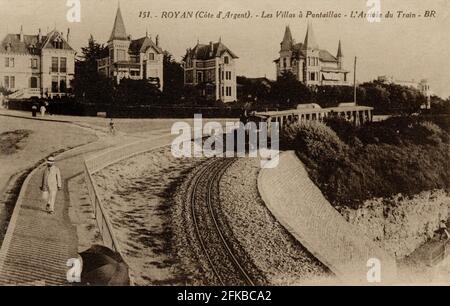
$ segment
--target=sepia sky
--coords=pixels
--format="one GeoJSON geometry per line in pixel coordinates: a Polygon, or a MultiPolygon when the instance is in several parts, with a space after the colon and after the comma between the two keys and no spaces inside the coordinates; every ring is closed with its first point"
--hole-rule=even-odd
{"type": "MultiPolygon", "coordinates": [[[[165,19],[159,18],[139,19],[139,11],[151,11],[151,14],[160,16],[163,11],[205,10],[216,14],[219,10],[225,11],[242,12],[250,10],[253,15],[260,14],[263,10],[271,12],[288,10],[294,12],[310,10],[316,12],[334,11],[349,15],[351,10],[368,11],[367,0],[216,0],[121,0],[121,7],[127,31],[134,39],[144,36],[147,28],[152,37],[159,33],[161,46],[173,54],[178,61],[187,48],[195,45],[198,39],[203,43],[217,40],[222,36],[222,42],[239,56],[237,73],[251,77],[265,76],[275,78],[275,67],[272,61],[277,57],[285,26],[290,25],[294,38],[298,43],[303,41],[308,20],[312,22],[317,41],[320,47],[336,54],[339,39],[341,38],[346,68],[353,71],[353,57],[358,56],[358,69],[357,78],[359,82],[371,80],[380,75],[393,75],[395,79],[407,80],[427,78],[434,93],[447,98],[450,94],[450,43],[448,31],[450,27],[450,0],[381,0],[381,12],[411,11],[421,15],[426,10],[437,10],[437,18],[399,19],[395,18],[383,20],[379,23],[370,23],[365,19],[309,19],[304,18],[286,19],[264,19],[258,18],[239,20],[195,19],[165,19]]],[[[2,39],[6,33],[18,33],[22,24],[25,34],[37,34],[39,28],[52,30],[56,26],[59,31],[67,32],[67,27],[71,28],[71,45],[78,51],[86,44],[91,33],[98,42],[106,43],[111,32],[119,0],[81,0],[81,23],[69,23],[66,18],[67,11],[66,0],[0,0],[0,35],[2,39]]]]}

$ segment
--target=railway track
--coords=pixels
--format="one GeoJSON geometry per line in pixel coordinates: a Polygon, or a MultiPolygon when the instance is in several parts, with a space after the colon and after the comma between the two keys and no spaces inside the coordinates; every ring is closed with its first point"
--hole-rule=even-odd
{"type": "Polygon", "coordinates": [[[217,213],[217,205],[220,201],[219,196],[219,182],[225,171],[235,160],[227,157],[226,158],[214,159],[199,170],[193,181],[193,185],[190,196],[190,210],[195,232],[201,248],[212,270],[220,285],[239,285],[254,286],[254,282],[241,261],[234,251],[231,243],[227,238],[225,233],[222,229],[220,223],[217,213]]]}

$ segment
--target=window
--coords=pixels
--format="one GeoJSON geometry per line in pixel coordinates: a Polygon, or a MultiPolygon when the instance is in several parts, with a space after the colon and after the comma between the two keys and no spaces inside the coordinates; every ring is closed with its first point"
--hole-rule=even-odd
{"type": "Polygon", "coordinates": [[[59,84],[60,84],[59,86],[60,92],[66,92],[67,88],[67,82],[66,77],[61,77],[60,80],[59,84]]]}
{"type": "Polygon", "coordinates": [[[51,72],[58,72],[58,58],[56,57],[52,57],[52,61],[51,72]]]}
{"type": "Polygon", "coordinates": [[[51,90],[52,88],[52,93],[57,93],[59,90],[58,78],[57,76],[53,76],[52,79],[52,85],[51,90]]]}
{"type": "Polygon", "coordinates": [[[14,58],[12,58],[6,57],[5,60],[5,67],[12,67],[10,68],[14,67],[14,58]]]}
{"type": "Polygon", "coordinates": [[[125,61],[126,57],[125,56],[125,51],[123,50],[118,50],[117,53],[118,57],[117,60],[120,61],[125,61]]]}
{"type": "Polygon", "coordinates": [[[155,59],[155,54],[153,53],[149,53],[149,60],[154,61],[155,59]]]}
{"type": "Polygon", "coordinates": [[[231,80],[231,75],[232,77],[231,71],[227,71],[226,74],[226,80],[231,80]]]}
{"type": "Polygon", "coordinates": [[[287,59],[285,58],[283,58],[283,68],[286,68],[287,66],[287,59]]]}
{"type": "Polygon", "coordinates": [[[203,74],[200,72],[198,72],[197,75],[197,83],[203,82],[203,74]]]}
{"type": "Polygon", "coordinates": [[[15,77],[13,76],[5,76],[4,79],[4,84],[3,84],[5,88],[10,89],[14,89],[15,87],[15,77]]]}
{"type": "Polygon", "coordinates": [[[38,68],[38,64],[37,59],[31,59],[31,67],[32,69],[36,69],[38,68]]]}
{"type": "Polygon", "coordinates": [[[227,56],[224,57],[224,62],[225,64],[229,64],[229,57],[227,56]]]}
{"type": "Polygon", "coordinates": [[[62,73],[66,73],[67,71],[67,58],[63,57],[61,58],[60,59],[60,72],[62,73]]]}
{"type": "Polygon", "coordinates": [[[310,79],[311,81],[315,81],[315,74],[316,73],[312,72],[310,74],[310,79]]]}
{"type": "Polygon", "coordinates": [[[224,91],[224,87],[221,88],[222,94],[223,97],[225,95],[224,91]]]}
{"type": "Polygon", "coordinates": [[[221,76],[221,80],[224,80],[224,72],[222,69],[221,76]]]}
{"type": "Polygon", "coordinates": [[[35,77],[31,77],[30,80],[30,87],[33,88],[38,88],[38,79],[35,77]]]}
{"type": "Polygon", "coordinates": [[[227,86],[226,89],[226,96],[230,97],[232,94],[232,88],[229,86],[227,86]]]}

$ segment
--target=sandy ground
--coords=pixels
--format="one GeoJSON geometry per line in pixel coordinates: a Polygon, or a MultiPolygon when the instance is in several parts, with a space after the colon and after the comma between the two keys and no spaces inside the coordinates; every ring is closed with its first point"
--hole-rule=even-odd
{"type": "Polygon", "coordinates": [[[178,259],[172,243],[172,235],[171,208],[173,204],[172,195],[178,184],[201,159],[176,158],[172,157],[169,147],[164,147],[132,158],[106,168],[102,170],[94,176],[105,205],[127,261],[131,269],[131,275],[136,285],[183,285],[187,283],[186,274],[178,259]]]}
{"type": "MultiPolygon", "coordinates": [[[[8,139],[14,148],[11,150],[2,150],[0,154],[0,240],[1,241],[14,205],[17,194],[20,189],[21,182],[29,171],[42,160],[53,153],[58,152],[96,140],[96,136],[87,130],[63,123],[39,121],[0,116],[0,135],[8,135],[7,132],[22,131],[27,131],[28,136],[21,138],[3,138],[3,140],[8,139]],[[21,141],[14,143],[16,140],[21,141]]],[[[6,145],[2,142],[3,147],[6,145]]]]}
{"type": "Polygon", "coordinates": [[[327,280],[332,280],[332,273],[317,260],[276,221],[260,198],[257,188],[257,178],[260,168],[260,160],[255,158],[239,158],[225,173],[220,184],[220,194],[222,210],[235,237],[258,269],[263,274],[267,281],[266,285],[295,285],[327,280]]]}

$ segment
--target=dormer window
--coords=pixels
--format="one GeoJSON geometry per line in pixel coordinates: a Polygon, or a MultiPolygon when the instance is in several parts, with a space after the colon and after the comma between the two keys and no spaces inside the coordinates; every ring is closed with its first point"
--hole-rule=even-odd
{"type": "Polygon", "coordinates": [[[229,57],[227,56],[224,57],[224,62],[225,64],[229,64],[229,57]]]}
{"type": "Polygon", "coordinates": [[[63,40],[59,37],[57,37],[53,42],[53,46],[57,49],[63,49],[63,40]]]}
{"type": "Polygon", "coordinates": [[[150,61],[154,61],[155,59],[155,54],[153,53],[149,53],[149,59],[150,61]]]}

